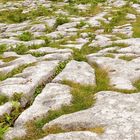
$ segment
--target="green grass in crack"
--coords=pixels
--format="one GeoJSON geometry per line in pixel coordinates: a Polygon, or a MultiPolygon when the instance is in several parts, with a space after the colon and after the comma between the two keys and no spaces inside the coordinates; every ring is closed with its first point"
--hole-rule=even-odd
{"type": "Polygon", "coordinates": [[[64,16],[60,15],[60,16],[56,18],[56,22],[54,26],[56,28],[60,25],[65,24],[63,23],[68,23],[69,21],[68,17],[66,16],[64,16]]]}
{"type": "Polygon", "coordinates": [[[134,87],[136,87],[138,93],[139,91],[140,93],[140,79],[138,80],[133,83],[134,87]]]}
{"type": "Polygon", "coordinates": [[[108,53],[103,56],[106,57],[115,58],[114,54],[110,53],[108,53]]]}
{"type": "Polygon", "coordinates": [[[15,52],[20,55],[26,54],[30,49],[38,49],[42,47],[43,47],[43,43],[42,45],[38,45],[26,46],[23,44],[18,44],[15,48],[11,48],[10,50],[15,52]]]}
{"type": "Polygon", "coordinates": [[[4,125],[3,123],[0,123],[0,140],[3,140],[3,135],[8,131],[9,127],[4,125]]]}
{"type": "Polygon", "coordinates": [[[73,58],[78,61],[87,61],[86,56],[87,55],[93,53],[95,53],[101,50],[101,48],[99,47],[91,47],[87,45],[83,46],[81,50],[73,48],[73,58]]]}
{"type": "Polygon", "coordinates": [[[140,36],[140,27],[139,29],[140,25],[140,17],[137,17],[136,22],[135,21],[132,25],[133,29],[133,37],[135,38],[139,38],[140,36]]]}
{"type": "Polygon", "coordinates": [[[21,8],[20,8],[13,10],[5,10],[1,12],[0,13],[0,22],[5,23],[5,22],[8,23],[20,23],[27,20],[33,20],[38,17],[41,16],[49,16],[53,14],[53,12],[49,10],[49,9],[43,6],[38,6],[40,7],[36,7],[38,8],[34,10],[33,8],[29,13],[23,13],[23,9],[21,8]]]}
{"type": "Polygon", "coordinates": [[[102,10],[101,7],[95,4],[93,4],[86,9],[88,10],[80,10],[76,7],[78,6],[74,4],[76,3],[69,3],[68,5],[64,5],[63,10],[69,13],[69,15],[83,16],[83,17],[96,15],[98,13],[102,10]]]}
{"type": "Polygon", "coordinates": [[[2,61],[7,63],[12,61],[16,59],[17,57],[12,56],[10,57],[4,57],[0,56],[0,60],[2,60],[2,61]]]}
{"type": "Polygon", "coordinates": [[[0,116],[0,139],[3,140],[3,136],[9,128],[9,127],[13,127],[15,121],[20,114],[20,112],[22,112],[23,111],[21,107],[20,106],[19,102],[15,101],[12,101],[12,109],[10,114],[7,114],[7,113],[2,116],[0,116]]]}
{"type": "Polygon", "coordinates": [[[11,48],[11,51],[13,51],[20,55],[23,54],[24,54],[29,50],[28,47],[23,44],[21,44],[17,45],[15,48],[11,48]]]}
{"type": "Polygon", "coordinates": [[[56,67],[55,72],[55,76],[62,72],[62,70],[65,68],[66,64],[71,60],[66,60],[61,62],[60,62],[58,66],[56,67]]]}
{"type": "Polygon", "coordinates": [[[126,60],[126,61],[130,61],[136,58],[135,56],[131,56],[123,55],[124,56],[120,56],[119,59],[126,60]]]}
{"type": "Polygon", "coordinates": [[[0,105],[2,105],[7,102],[8,102],[8,97],[4,95],[0,95],[0,105]]]}
{"type": "Polygon", "coordinates": [[[19,38],[18,36],[19,40],[24,41],[28,41],[32,40],[33,36],[32,33],[28,32],[23,32],[20,36],[19,34],[19,38]]]}
{"type": "Polygon", "coordinates": [[[42,91],[45,86],[45,82],[44,84],[38,85],[36,88],[32,98],[30,100],[26,106],[29,107],[31,106],[35,99],[42,91]]]}
{"type": "Polygon", "coordinates": [[[0,73],[0,81],[2,81],[8,78],[10,78],[17,74],[21,73],[24,69],[30,66],[33,66],[35,64],[33,63],[29,63],[31,64],[26,64],[22,65],[17,68],[14,69],[10,72],[6,74],[0,73]]]}
{"type": "Polygon", "coordinates": [[[2,45],[0,45],[0,54],[2,54],[7,50],[7,46],[4,44],[2,45]]]}

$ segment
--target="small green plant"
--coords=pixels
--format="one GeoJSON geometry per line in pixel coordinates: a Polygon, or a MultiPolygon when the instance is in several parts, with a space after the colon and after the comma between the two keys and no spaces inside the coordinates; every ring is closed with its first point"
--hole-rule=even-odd
{"type": "Polygon", "coordinates": [[[81,22],[75,27],[80,28],[86,25],[87,24],[83,21],[79,21],[81,22]]]}
{"type": "Polygon", "coordinates": [[[46,36],[41,36],[43,37],[38,38],[44,40],[45,42],[44,46],[45,45],[47,45],[51,42],[51,38],[46,36]]]}
{"type": "Polygon", "coordinates": [[[3,136],[7,131],[9,127],[4,125],[4,123],[0,123],[0,140],[3,140],[3,136]]]}
{"type": "Polygon", "coordinates": [[[55,27],[56,27],[65,23],[68,23],[69,21],[69,19],[65,16],[59,16],[59,18],[58,16],[56,20],[55,27]]]}
{"type": "Polygon", "coordinates": [[[128,56],[125,55],[121,56],[120,55],[119,59],[126,60],[126,61],[130,61],[134,59],[136,57],[132,56],[128,56]]]}
{"type": "Polygon", "coordinates": [[[4,44],[2,45],[0,45],[0,54],[2,54],[7,50],[7,46],[4,44]]]}
{"type": "Polygon", "coordinates": [[[17,74],[21,73],[24,69],[30,66],[33,66],[35,64],[33,63],[29,63],[31,64],[26,64],[22,65],[17,68],[14,69],[10,72],[6,74],[0,73],[0,81],[2,81],[8,78],[10,78],[17,74]]]}
{"type": "Polygon", "coordinates": [[[15,121],[20,114],[20,113],[22,110],[20,106],[20,103],[15,101],[12,101],[12,109],[10,114],[6,114],[8,113],[4,114],[1,118],[0,116],[0,140],[3,140],[3,136],[9,128],[9,127],[13,127],[15,121]]]}
{"type": "Polygon", "coordinates": [[[73,56],[74,60],[81,61],[87,61],[86,56],[87,55],[93,53],[95,53],[101,50],[101,48],[99,47],[91,47],[87,45],[85,45],[81,48],[83,49],[78,50],[80,49],[77,49],[73,48],[73,56]]]}
{"type": "Polygon", "coordinates": [[[20,54],[24,54],[28,51],[28,47],[23,44],[20,44],[15,47],[17,48],[11,48],[12,51],[17,52],[15,53],[22,55],[20,54]]]}
{"type": "Polygon", "coordinates": [[[4,95],[0,95],[0,105],[2,105],[7,102],[8,102],[8,97],[4,95]]]}
{"type": "Polygon", "coordinates": [[[139,38],[140,36],[140,27],[139,29],[140,23],[140,17],[138,15],[136,22],[135,22],[131,25],[133,25],[133,37],[135,38],[139,38]]]}
{"type": "Polygon", "coordinates": [[[46,30],[45,29],[46,33],[49,33],[53,31],[55,29],[53,27],[49,27],[46,23],[46,26],[45,24],[46,30]]]}
{"type": "Polygon", "coordinates": [[[32,52],[30,53],[32,56],[39,57],[46,55],[46,53],[36,52],[32,52]]]}
{"type": "Polygon", "coordinates": [[[20,39],[18,40],[24,41],[28,41],[32,40],[33,36],[32,33],[28,32],[23,32],[18,38],[20,39]]]}
{"type": "Polygon", "coordinates": [[[17,9],[15,10],[9,10],[11,11],[7,10],[6,10],[2,12],[0,12],[0,22],[16,23],[19,23],[24,21],[27,20],[28,17],[26,16],[27,15],[22,13],[23,10],[21,9],[17,9]]]}
{"type": "Polygon", "coordinates": [[[113,54],[109,53],[104,55],[106,57],[114,58],[115,56],[113,54]]]}
{"type": "Polygon", "coordinates": [[[0,60],[4,61],[2,62],[7,62],[7,63],[12,61],[16,59],[17,57],[12,56],[10,57],[4,57],[0,56],[0,60]]]}
{"type": "Polygon", "coordinates": [[[21,98],[23,95],[23,93],[14,93],[11,99],[11,101],[13,101],[20,102],[21,98]]]}
{"type": "Polygon", "coordinates": [[[66,65],[69,61],[70,60],[67,60],[59,63],[58,67],[56,67],[55,71],[55,75],[57,75],[64,69],[66,65]]]}

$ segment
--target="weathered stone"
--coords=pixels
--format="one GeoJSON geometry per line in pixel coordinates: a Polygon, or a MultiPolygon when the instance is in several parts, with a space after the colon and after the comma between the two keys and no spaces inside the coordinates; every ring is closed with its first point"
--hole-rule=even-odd
{"type": "Polygon", "coordinates": [[[99,27],[101,25],[99,21],[100,20],[101,20],[105,21],[105,18],[102,18],[108,13],[106,12],[102,12],[104,13],[100,13],[96,15],[95,16],[90,18],[88,22],[91,26],[95,27],[99,27]]]}
{"type": "MultiPolygon", "coordinates": [[[[10,119],[11,125],[5,119],[4,126],[15,126],[7,130],[4,136],[4,140],[22,139],[26,134],[28,135],[25,139],[38,139],[38,129],[32,132],[26,128],[26,123],[48,116],[48,111],[59,109],[64,105],[70,106],[73,101],[69,86],[62,85],[63,81],[69,81],[83,85],[84,87],[89,85],[95,87],[95,91],[100,89],[99,84],[98,70],[105,70],[108,78],[108,89],[119,91],[132,92],[137,91],[137,94],[124,94],[112,91],[104,91],[96,93],[97,101],[95,105],[85,110],[61,116],[51,121],[44,126],[44,130],[50,127],[48,136],[43,135],[41,140],[140,140],[139,109],[139,88],[137,88],[140,76],[140,42],[138,25],[139,21],[140,5],[138,0],[129,1],[123,0],[96,0],[86,1],[66,0],[60,1],[48,0],[2,0],[0,3],[0,88],[0,95],[8,95],[9,101],[0,106],[0,119],[7,112],[6,119],[10,119]],[[13,102],[13,97],[17,99],[21,108],[18,118],[15,121],[14,112],[15,102],[13,102]],[[56,128],[64,129],[64,133],[53,134],[52,129],[56,128]],[[21,54],[11,51],[15,48],[20,50],[21,54]],[[27,34],[22,34],[25,32],[30,32],[31,36],[27,34]],[[93,1],[97,1],[94,6],[93,1]],[[21,35],[24,39],[19,39],[21,35]],[[46,88],[41,89],[42,85],[46,88]],[[37,92],[41,93],[36,96],[37,92]],[[26,48],[22,47],[22,43],[26,48]],[[97,88],[96,85],[96,78],[97,80],[97,88]],[[28,41],[21,41],[23,40],[30,40],[28,41]],[[135,88],[135,81],[137,83],[135,88]],[[100,135],[94,132],[100,133],[100,135]],[[35,133],[35,135],[29,135],[35,133]]],[[[71,111],[68,107],[67,114],[81,106],[73,105],[71,111]]],[[[78,102],[78,97],[74,102],[78,102]]]]}
{"type": "Polygon", "coordinates": [[[2,65],[0,65],[0,73],[2,74],[6,74],[14,69],[15,69],[21,66],[26,64],[30,64],[36,62],[36,58],[29,54],[28,55],[24,55],[19,58],[16,59],[7,63],[5,63],[2,65]]]}
{"type": "Polygon", "coordinates": [[[121,7],[125,5],[126,3],[126,1],[122,0],[107,0],[107,2],[108,2],[110,6],[119,7],[121,7]]]}
{"type": "Polygon", "coordinates": [[[47,61],[42,62],[44,61],[40,62],[34,66],[29,67],[24,70],[23,71],[23,72],[15,76],[14,79],[9,79],[0,83],[0,93],[7,96],[11,97],[15,94],[13,93],[22,93],[25,98],[26,96],[26,99],[23,104],[23,105],[27,103],[25,102],[28,101],[30,96],[31,98],[37,86],[42,84],[50,80],[50,79],[53,75],[55,71],[55,69],[58,65],[59,61],[47,61]]]}
{"type": "Polygon", "coordinates": [[[63,47],[73,48],[80,49],[85,45],[83,44],[67,44],[65,45],[60,45],[63,47]]]}
{"type": "Polygon", "coordinates": [[[72,22],[70,23],[66,23],[57,27],[57,30],[60,31],[66,31],[68,29],[75,27],[80,23],[78,22],[72,22]]]}
{"type": "Polygon", "coordinates": [[[110,38],[104,35],[98,35],[95,37],[95,41],[94,39],[91,44],[88,46],[95,47],[104,47],[108,46],[112,44],[112,42],[110,38]]]}
{"type": "Polygon", "coordinates": [[[136,19],[136,15],[128,13],[126,16],[127,19],[131,20],[135,20],[136,19]]]}
{"type": "Polygon", "coordinates": [[[33,25],[30,30],[31,32],[35,32],[38,31],[42,32],[46,30],[46,26],[43,24],[35,24],[37,25],[33,25]]]}
{"type": "Polygon", "coordinates": [[[45,42],[44,40],[33,40],[23,43],[28,46],[38,45],[42,45],[46,43],[45,42]]]}
{"type": "Polygon", "coordinates": [[[29,50],[29,52],[42,53],[48,53],[46,54],[51,53],[65,53],[72,52],[70,53],[74,52],[70,49],[60,49],[48,47],[42,47],[38,49],[33,49],[29,50]]]}
{"type": "Polygon", "coordinates": [[[97,135],[98,134],[92,133],[94,132],[84,131],[79,131],[75,132],[70,132],[66,133],[54,134],[48,135],[48,136],[41,139],[39,140],[63,140],[61,139],[68,140],[86,140],[84,139],[89,140],[100,140],[97,135]]]}
{"type": "Polygon", "coordinates": [[[125,25],[116,27],[113,29],[113,33],[123,34],[127,36],[128,37],[132,37],[133,33],[131,24],[127,24],[125,25]]]}
{"type": "Polygon", "coordinates": [[[56,53],[48,54],[42,57],[40,57],[40,60],[61,60],[62,61],[67,60],[71,58],[72,58],[72,53],[68,52],[70,53],[62,53],[64,54],[60,53],[56,53]]]}
{"type": "Polygon", "coordinates": [[[80,62],[72,60],[73,61],[71,61],[67,64],[65,68],[59,75],[54,78],[53,82],[60,82],[64,80],[72,81],[73,82],[83,84],[88,84],[95,85],[96,81],[95,80],[95,72],[93,68],[88,64],[85,62],[80,62]]]}
{"type": "Polygon", "coordinates": [[[119,89],[134,90],[135,88],[132,83],[138,80],[140,75],[140,70],[139,72],[140,65],[139,63],[140,59],[134,59],[131,61],[127,61],[119,59],[115,59],[107,57],[97,57],[91,54],[92,55],[87,56],[89,63],[95,63],[107,71],[109,75],[110,81],[111,86],[112,86],[119,89]]]}
{"type": "Polygon", "coordinates": [[[0,106],[0,117],[1,117],[6,114],[10,114],[10,113],[12,109],[12,103],[8,102],[0,106]]]}

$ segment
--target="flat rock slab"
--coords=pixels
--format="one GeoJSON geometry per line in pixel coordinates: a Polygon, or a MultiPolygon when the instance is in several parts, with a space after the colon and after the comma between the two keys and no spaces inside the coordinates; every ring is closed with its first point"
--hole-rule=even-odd
{"type": "Polygon", "coordinates": [[[73,60],[69,62],[61,73],[57,76],[55,78],[53,81],[54,82],[60,82],[64,80],[66,80],[81,84],[87,84],[85,85],[91,84],[89,85],[94,85],[96,84],[95,77],[95,72],[94,70],[88,63],[84,62],[80,62],[73,60]]]}
{"type": "Polygon", "coordinates": [[[31,64],[32,63],[37,62],[37,59],[33,56],[29,54],[21,56],[20,57],[14,60],[7,63],[1,64],[0,67],[0,73],[2,74],[6,74],[14,69],[15,69],[23,65],[31,64]]]}
{"type": "Polygon", "coordinates": [[[139,80],[140,74],[140,58],[133,59],[132,61],[127,61],[119,59],[117,59],[106,57],[95,57],[93,53],[93,56],[92,54],[87,56],[89,63],[95,63],[108,72],[110,80],[110,85],[118,89],[134,90],[136,88],[133,85],[134,82],[138,80],[139,80]]]}
{"type": "Polygon", "coordinates": [[[70,53],[74,52],[70,49],[60,49],[48,47],[42,47],[38,49],[33,49],[29,50],[29,52],[42,53],[48,53],[46,54],[51,53],[65,53],[72,52],[70,53]]]}
{"type": "Polygon", "coordinates": [[[7,113],[7,114],[11,114],[10,113],[12,109],[12,103],[8,102],[0,106],[0,117],[1,117],[7,113]]]}
{"type": "Polygon", "coordinates": [[[44,56],[39,58],[41,60],[57,60],[64,61],[69,59],[72,58],[72,53],[68,52],[70,53],[56,53],[48,54],[44,56]]]}
{"type": "Polygon", "coordinates": [[[39,140],[100,140],[97,135],[97,134],[87,131],[83,132],[84,131],[81,131],[77,132],[72,132],[64,133],[56,134],[52,134],[48,136],[41,139],[39,140]]]}
{"type": "Polygon", "coordinates": [[[28,67],[25,69],[24,69],[22,73],[15,75],[15,77],[7,79],[4,81],[0,82],[0,94],[5,95],[9,97],[11,97],[15,94],[13,93],[23,93],[24,96],[28,97],[32,97],[33,93],[34,93],[37,86],[42,84],[46,82],[53,76],[55,72],[55,68],[58,66],[59,62],[60,61],[41,61],[43,62],[39,62],[34,66],[28,67]]]}
{"type": "Polygon", "coordinates": [[[140,46],[140,38],[131,38],[127,39],[119,40],[115,41],[115,43],[124,43],[130,45],[140,46]]]}
{"type": "MultiPolygon", "coordinates": [[[[99,135],[99,140],[139,140],[140,138],[140,101],[139,103],[140,97],[140,93],[130,94],[123,94],[118,92],[110,91],[103,91],[96,94],[97,100],[94,106],[94,107],[87,109],[88,110],[81,111],[67,115],[64,115],[50,122],[43,127],[44,131],[51,127],[55,125],[67,131],[75,131],[80,128],[94,128],[98,126],[103,127],[105,131],[102,135],[99,135]]],[[[59,133],[57,136],[57,133],[54,137],[54,138],[50,135],[47,140],[55,140],[55,138],[59,138],[59,133]]],[[[72,140],[73,136],[70,136],[69,139],[72,140]]],[[[66,135],[65,133],[64,136],[66,135]]]]}

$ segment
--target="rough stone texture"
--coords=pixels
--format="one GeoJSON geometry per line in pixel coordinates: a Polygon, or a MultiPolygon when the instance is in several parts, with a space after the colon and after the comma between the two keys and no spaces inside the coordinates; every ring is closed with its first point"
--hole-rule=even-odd
{"type": "Polygon", "coordinates": [[[72,52],[70,53],[74,52],[70,49],[60,49],[48,47],[42,47],[38,49],[32,49],[28,51],[31,52],[35,52],[38,53],[36,52],[41,53],[65,53],[72,52]]]}
{"type": "Polygon", "coordinates": [[[82,84],[86,84],[89,85],[87,84],[95,85],[96,81],[95,83],[95,73],[91,66],[85,62],[80,62],[72,60],[72,61],[69,62],[66,66],[64,70],[57,76],[56,77],[53,81],[54,82],[60,82],[64,80],[72,81],[73,82],[82,84]]]}
{"type": "Polygon", "coordinates": [[[3,125],[2,127],[9,127],[8,118],[12,122],[11,127],[5,134],[4,140],[12,140],[17,137],[20,139],[26,135],[25,139],[40,139],[41,137],[35,136],[41,131],[37,128],[31,138],[29,138],[29,130],[25,127],[28,122],[32,120],[37,120],[43,117],[47,117],[49,110],[59,109],[64,105],[68,105],[67,115],[65,114],[47,124],[44,129],[56,124],[67,131],[59,134],[53,134],[51,128],[48,136],[42,135],[43,140],[140,140],[139,109],[139,97],[140,61],[140,40],[139,25],[140,3],[136,0],[90,0],[85,2],[84,0],[65,0],[61,1],[47,0],[1,0],[0,3],[0,90],[0,95],[6,95],[11,98],[4,104],[0,106],[0,117],[6,117],[3,123],[0,119],[0,132],[1,130],[1,122],[3,125]],[[72,110],[85,108],[84,104],[88,104],[88,99],[86,103],[84,96],[80,101],[78,95],[83,92],[83,88],[76,94],[76,100],[74,100],[75,105],[69,111],[69,106],[73,98],[70,92],[71,87],[62,84],[62,80],[68,80],[72,82],[82,84],[79,86],[94,86],[93,97],[95,90],[100,91],[102,84],[107,89],[125,92],[131,92],[133,94],[127,94],[110,91],[103,91],[96,94],[97,100],[96,104],[88,109],[70,114],[72,110]],[[15,120],[13,116],[15,103],[11,97],[18,98],[14,96],[19,95],[18,103],[21,108],[18,113],[19,117],[15,120]],[[106,70],[109,80],[104,79],[104,75],[97,73],[103,70],[106,70]],[[93,133],[93,128],[106,130],[101,134],[93,133]],[[80,106],[77,102],[81,102],[82,99],[85,103],[80,106]],[[97,1],[97,5],[93,5],[93,1],[97,1]],[[19,68],[23,68],[22,72],[19,71],[19,68]],[[110,85],[108,88],[103,84],[110,85]],[[137,94],[133,93],[135,91],[139,92],[137,94]],[[3,115],[8,112],[8,116],[3,115]],[[95,63],[97,64],[94,70],[95,63]],[[137,82],[136,87],[134,82],[137,82]],[[27,33],[30,31],[31,35],[27,33]],[[41,87],[45,87],[43,90],[41,87]],[[80,128],[87,127],[84,129],[80,128]],[[65,63],[67,63],[65,68],[65,63]]]}
{"type": "Polygon", "coordinates": [[[130,45],[139,46],[140,46],[140,38],[131,38],[129,39],[118,40],[113,43],[122,43],[130,45]]]}
{"type": "Polygon", "coordinates": [[[136,15],[128,13],[126,16],[127,19],[131,20],[135,20],[136,19],[136,15]]]}
{"type": "Polygon", "coordinates": [[[139,56],[140,52],[140,46],[130,46],[128,47],[119,49],[118,52],[121,53],[129,53],[138,54],[139,56]]]}
{"type": "Polygon", "coordinates": [[[140,75],[139,66],[140,68],[139,62],[140,62],[139,58],[137,59],[133,59],[133,60],[128,62],[128,61],[123,60],[119,59],[115,59],[106,57],[96,57],[93,55],[92,54],[88,56],[87,55],[89,63],[95,63],[101,67],[102,68],[106,70],[107,70],[108,73],[110,78],[110,82],[111,86],[115,87],[115,88],[119,89],[134,90],[135,88],[132,83],[139,79],[140,75]]]}
{"type": "Polygon", "coordinates": [[[6,114],[10,114],[10,113],[12,109],[12,103],[8,102],[0,106],[0,116],[1,118],[4,114],[8,113],[6,114]]]}
{"type": "Polygon", "coordinates": [[[30,30],[31,32],[40,31],[41,32],[46,30],[46,28],[44,24],[35,24],[37,25],[33,25],[30,30]]]}
{"type": "Polygon", "coordinates": [[[125,25],[116,27],[113,29],[113,33],[117,33],[120,34],[118,33],[123,34],[129,37],[132,37],[133,33],[132,29],[133,29],[131,25],[132,24],[127,24],[125,25]]]}
{"type": "Polygon", "coordinates": [[[112,44],[112,43],[111,39],[104,35],[98,35],[95,37],[95,41],[94,39],[90,45],[92,47],[100,47],[98,46],[103,47],[104,47],[108,45],[108,46],[112,44]]]}
{"type": "Polygon", "coordinates": [[[126,1],[122,0],[107,0],[108,4],[111,6],[117,7],[121,7],[125,5],[126,3],[126,1]]]}
{"type": "Polygon", "coordinates": [[[42,139],[39,140],[63,140],[61,139],[66,140],[85,140],[83,139],[90,140],[100,140],[97,135],[97,134],[91,132],[85,131],[86,132],[80,131],[82,132],[78,131],[80,132],[72,132],[64,133],[56,134],[52,134],[42,139]]]}
{"type": "MultiPolygon", "coordinates": [[[[100,126],[104,127],[105,131],[98,139],[101,140],[113,140],[111,139],[118,140],[118,139],[125,140],[129,140],[138,139],[140,138],[139,127],[139,106],[140,106],[139,101],[140,97],[140,93],[133,94],[127,95],[129,94],[122,94],[117,92],[109,91],[103,91],[96,94],[97,99],[96,104],[92,108],[82,111],[78,112],[68,115],[64,115],[61,117],[50,122],[44,126],[44,130],[54,125],[56,125],[62,128],[63,129],[68,130],[82,128],[93,128],[99,126],[100,126]]],[[[56,135],[55,134],[54,139],[56,138],[60,139],[58,138],[62,135],[56,135]]],[[[48,138],[49,139],[53,140],[53,136],[49,135],[48,138]]],[[[67,132],[64,136],[69,137],[69,132],[67,135],[67,132]]],[[[72,136],[69,138],[72,139],[72,136]]]]}
{"type": "Polygon", "coordinates": [[[15,93],[22,93],[26,96],[29,97],[25,100],[29,100],[28,98],[32,96],[34,92],[36,87],[39,85],[40,85],[50,79],[53,75],[55,71],[56,66],[58,66],[59,61],[50,61],[46,62],[44,61],[40,62],[34,66],[29,67],[24,70],[23,71],[23,72],[15,76],[14,79],[9,79],[0,83],[0,93],[11,97],[15,93]]]}
{"type": "Polygon", "coordinates": [[[108,13],[106,12],[102,12],[104,13],[100,13],[95,16],[90,18],[88,22],[92,27],[99,27],[101,25],[99,21],[100,20],[106,21],[105,20],[105,18],[102,18],[108,13]]]}
{"type": "Polygon", "coordinates": [[[14,69],[19,67],[25,64],[30,64],[36,62],[36,58],[29,54],[30,55],[24,55],[19,58],[16,59],[10,62],[2,64],[1,66],[0,64],[0,73],[2,74],[6,74],[14,69]]]}
{"type": "Polygon", "coordinates": [[[61,60],[62,61],[67,60],[71,58],[72,58],[72,53],[51,53],[53,54],[48,54],[40,58],[42,60],[61,60]]]}

